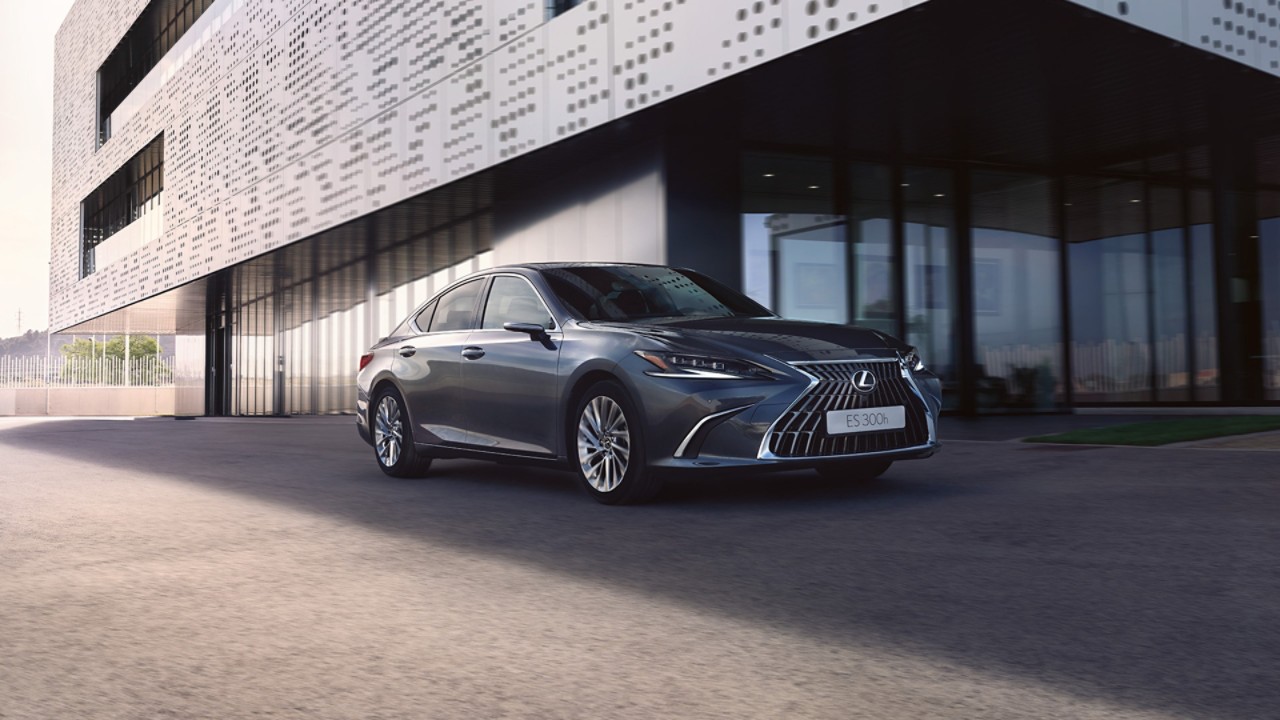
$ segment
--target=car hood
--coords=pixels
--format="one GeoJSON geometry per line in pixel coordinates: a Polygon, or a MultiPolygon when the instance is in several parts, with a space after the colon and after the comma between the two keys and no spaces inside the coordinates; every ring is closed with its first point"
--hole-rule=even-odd
{"type": "Polygon", "coordinates": [[[739,354],[745,352],[766,355],[785,362],[852,359],[869,356],[881,356],[906,349],[904,345],[895,339],[876,330],[853,326],[772,318],[728,318],[676,318],[647,320],[642,323],[591,323],[597,326],[622,328],[645,335],[686,352],[705,352],[709,354],[739,354]]]}

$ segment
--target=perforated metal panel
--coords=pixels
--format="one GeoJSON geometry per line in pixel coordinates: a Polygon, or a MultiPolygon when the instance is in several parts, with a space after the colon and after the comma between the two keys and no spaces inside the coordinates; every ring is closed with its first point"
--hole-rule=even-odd
{"type": "Polygon", "coordinates": [[[1274,75],[1280,75],[1280,0],[1071,0],[1078,4],[1212,53],[1237,61],[1274,75]]]}
{"type": "MultiPolygon", "coordinates": [[[[51,292],[51,323],[56,329],[72,325],[603,124],[925,2],[909,0],[589,0],[547,23],[540,0],[218,0],[206,13],[207,20],[180,60],[156,68],[165,75],[101,149],[96,147],[96,70],[145,7],[148,0],[79,0],[58,33],[56,47],[51,292]],[[79,201],[160,132],[166,137],[163,237],[79,280],[79,201]]],[[[1085,7],[1275,74],[1280,74],[1280,8],[1275,0],[1072,0],[1085,7]]]]}

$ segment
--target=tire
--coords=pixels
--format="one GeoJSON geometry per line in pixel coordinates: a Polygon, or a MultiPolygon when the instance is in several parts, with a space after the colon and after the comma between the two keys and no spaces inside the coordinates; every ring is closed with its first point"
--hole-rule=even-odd
{"type": "Polygon", "coordinates": [[[431,463],[431,458],[421,454],[414,445],[411,427],[403,398],[394,386],[386,386],[378,392],[370,409],[370,425],[374,442],[374,454],[378,465],[385,474],[399,478],[420,477],[426,474],[431,463]]]}
{"type": "Polygon", "coordinates": [[[833,462],[817,466],[816,470],[821,477],[831,480],[862,482],[870,482],[880,477],[890,468],[893,462],[889,460],[865,459],[867,460],[847,460],[833,462]]]}
{"type": "Polygon", "coordinates": [[[578,401],[570,418],[568,450],[573,468],[584,488],[598,502],[609,505],[636,504],[652,499],[660,490],[661,481],[647,465],[643,433],[639,414],[623,387],[613,381],[602,381],[590,387],[578,401]]]}

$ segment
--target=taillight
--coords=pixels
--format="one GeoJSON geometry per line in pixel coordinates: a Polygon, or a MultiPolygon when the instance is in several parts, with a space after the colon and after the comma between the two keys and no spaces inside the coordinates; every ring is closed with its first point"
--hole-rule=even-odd
{"type": "Polygon", "coordinates": [[[366,353],[360,357],[359,366],[359,370],[363,370],[372,360],[375,354],[371,353],[366,353]]]}

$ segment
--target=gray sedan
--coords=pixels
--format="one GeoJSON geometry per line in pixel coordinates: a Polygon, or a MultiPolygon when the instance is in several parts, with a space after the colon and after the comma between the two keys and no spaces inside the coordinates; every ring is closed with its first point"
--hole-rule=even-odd
{"type": "Polygon", "coordinates": [[[936,424],[941,404],[941,385],[910,346],[879,331],[858,327],[782,319],[743,295],[696,271],[645,265],[562,263],[499,267],[464,278],[431,299],[360,359],[357,426],[383,472],[398,477],[422,475],[435,458],[474,458],[572,468],[589,494],[606,504],[643,502],[658,492],[664,475],[746,468],[813,468],[825,475],[855,479],[877,478],[896,460],[929,457],[938,447],[936,424]]]}

